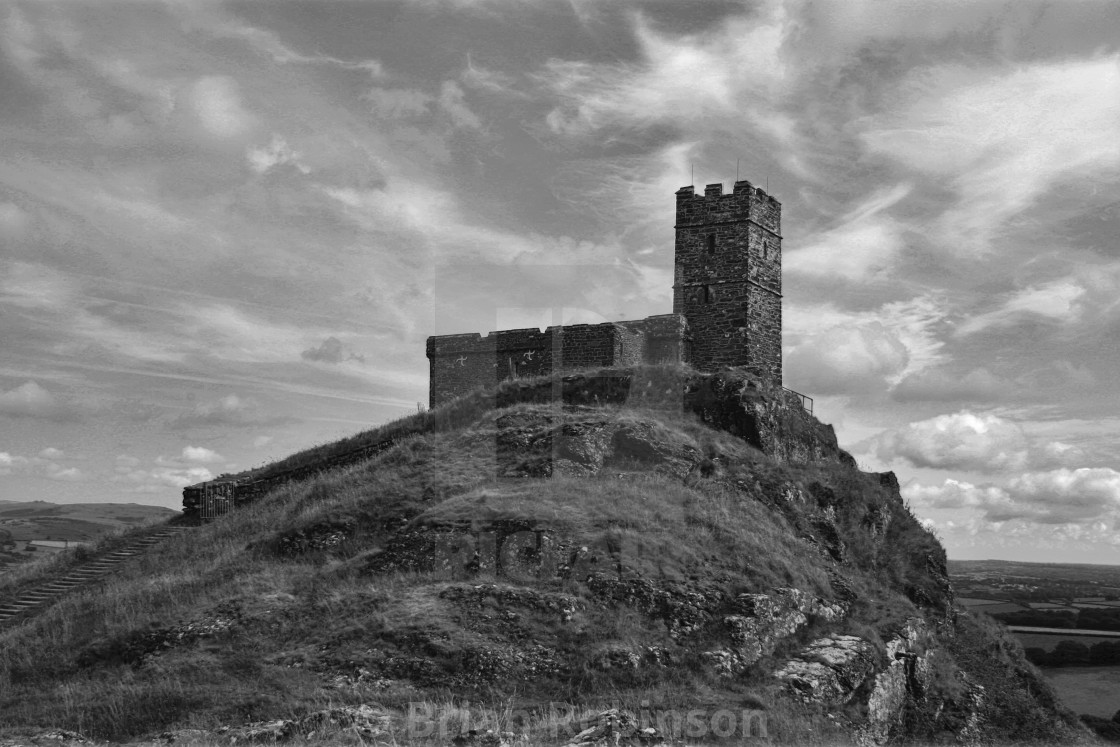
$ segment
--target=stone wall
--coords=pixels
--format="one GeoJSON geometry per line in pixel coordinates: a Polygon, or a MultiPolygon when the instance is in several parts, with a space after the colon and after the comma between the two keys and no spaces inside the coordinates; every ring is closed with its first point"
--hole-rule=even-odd
{"type": "Polygon", "coordinates": [[[430,363],[430,407],[436,407],[479,387],[488,387],[506,379],[539,376],[559,371],[687,360],[688,348],[687,327],[684,318],[674,313],[628,322],[555,326],[542,330],[534,328],[493,332],[485,336],[474,334],[435,336],[428,338],[426,353],[430,363]]]}
{"type": "Polygon", "coordinates": [[[489,387],[505,379],[543,375],[554,371],[654,363],[685,362],[704,372],[735,366],[776,385],[782,382],[781,204],[749,181],[737,181],[731,194],[723,194],[722,184],[707,185],[703,195],[696,195],[692,186],[677,191],[677,200],[673,313],[634,321],[493,332],[485,336],[474,334],[429,337],[426,352],[430,362],[430,406],[435,407],[479,387],[489,387]]]}
{"type": "Polygon", "coordinates": [[[692,186],[677,191],[674,303],[674,312],[686,316],[693,340],[691,363],[700,370],[715,370],[728,366],[740,366],[780,384],[781,380],[781,269],[780,202],[745,181],[738,181],[732,193],[724,196],[721,183],[706,186],[704,195],[695,195],[692,186]]]}

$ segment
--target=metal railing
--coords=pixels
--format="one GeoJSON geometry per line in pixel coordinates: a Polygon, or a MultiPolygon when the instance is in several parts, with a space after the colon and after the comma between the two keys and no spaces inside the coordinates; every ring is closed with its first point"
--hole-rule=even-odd
{"type": "Polygon", "coordinates": [[[813,415],[813,398],[783,386],[783,390],[796,396],[800,401],[804,409],[811,415],[813,415]]]}

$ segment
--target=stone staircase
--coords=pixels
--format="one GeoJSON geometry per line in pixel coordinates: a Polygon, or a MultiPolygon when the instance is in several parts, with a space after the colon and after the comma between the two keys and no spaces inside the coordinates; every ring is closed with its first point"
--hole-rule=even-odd
{"type": "Polygon", "coordinates": [[[4,626],[38,611],[68,592],[88,588],[124,561],[142,554],[171,536],[175,536],[190,527],[162,525],[152,532],[134,539],[127,545],[114,551],[100,555],[70,569],[64,574],[23,590],[18,595],[0,600],[0,626],[4,626]]]}

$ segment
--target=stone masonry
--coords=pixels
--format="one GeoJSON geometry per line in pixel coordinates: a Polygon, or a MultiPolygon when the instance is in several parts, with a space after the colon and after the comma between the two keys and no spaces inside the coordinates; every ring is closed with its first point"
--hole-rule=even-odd
{"type": "Polygon", "coordinates": [[[781,385],[781,268],[780,203],[746,181],[738,181],[726,196],[720,183],[706,186],[704,195],[696,195],[691,185],[677,191],[674,299],[673,313],[634,321],[559,326],[471,334],[431,336],[425,351],[430,362],[430,407],[436,407],[478,387],[491,386],[506,379],[543,375],[556,371],[650,363],[685,362],[704,372],[729,367],[743,368],[760,377],[781,385]]]}

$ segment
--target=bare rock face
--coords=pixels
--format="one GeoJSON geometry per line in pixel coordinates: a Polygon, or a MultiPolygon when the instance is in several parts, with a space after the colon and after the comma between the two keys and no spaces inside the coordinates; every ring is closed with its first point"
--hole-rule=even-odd
{"type": "Polygon", "coordinates": [[[873,672],[875,668],[875,647],[869,642],[856,636],[846,635],[836,635],[815,640],[774,673],[776,678],[787,683],[791,691],[807,702],[830,704],[846,702],[873,672]]]}
{"type": "Polygon", "coordinates": [[[855,468],[855,460],[839,446],[833,428],[816,420],[804,409],[796,395],[780,389],[764,394],[757,383],[728,373],[694,374],[685,384],[684,405],[686,410],[694,413],[707,425],[733,434],[782,463],[835,462],[855,468]]]}
{"type": "Polygon", "coordinates": [[[910,618],[896,636],[886,643],[887,666],[875,675],[873,688],[867,701],[868,713],[868,723],[859,733],[861,743],[868,745],[880,745],[887,742],[892,733],[901,725],[904,709],[908,703],[923,696],[928,688],[931,676],[930,670],[931,658],[936,654],[928,650],[933,644],[933,636],[924,620],[917,618],[910,618]]]}
{"type": "Polygon", "coordinates": [[[743,672],[765,655],[772,653],[782,639],[794,634],[808,623],[810,615],[832,621],[840,619],[846,612],[846,605],[833,603],[811,596],[797,589],[781,588],[770,594],[741,594],[736,598],[737,613],[724,616],[723,621],[732,646],[706,652],[702,655],[724,676],[733,676],[743,672]]]}

